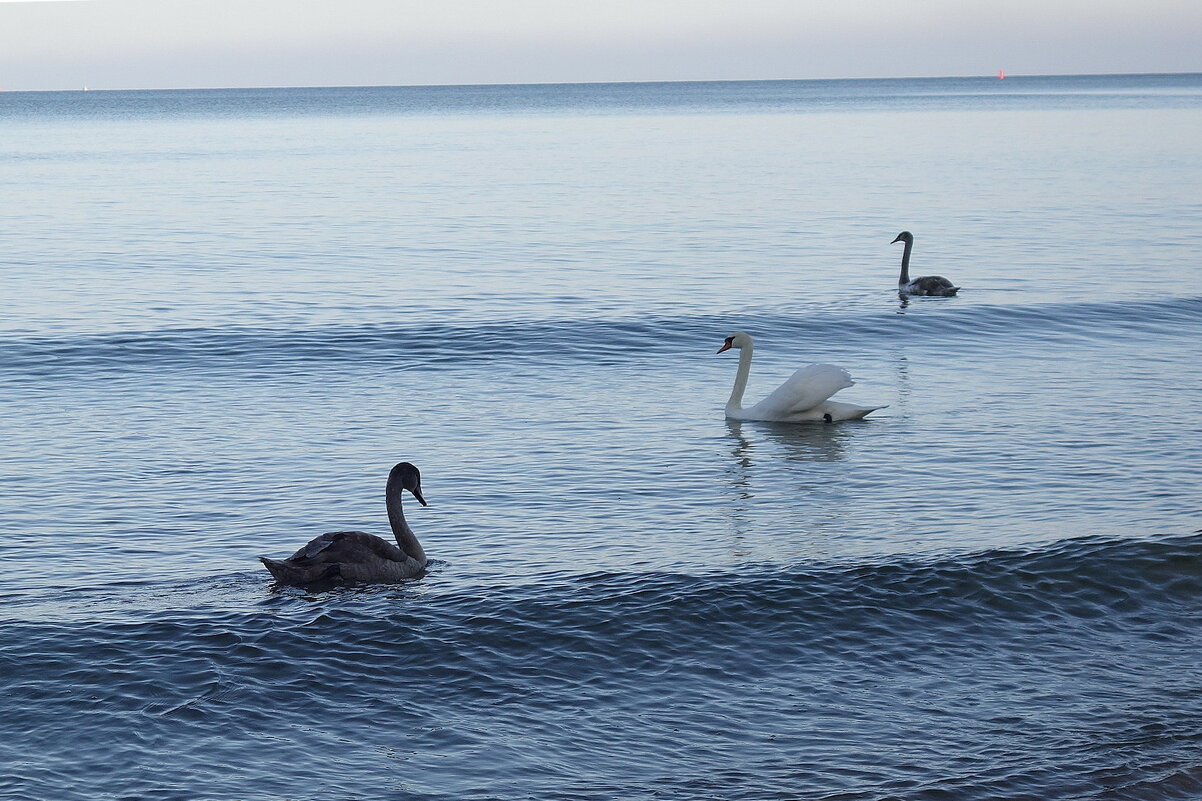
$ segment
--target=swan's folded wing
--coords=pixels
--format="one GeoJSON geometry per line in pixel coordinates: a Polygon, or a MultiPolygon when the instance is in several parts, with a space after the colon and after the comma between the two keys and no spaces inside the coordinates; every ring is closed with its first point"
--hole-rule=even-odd
{"type": "Polygon", "coordinates": [[[853,386],[854,384],[847,370],[828,364],[811,364],[798,370],[760,403],[756,404],[755,409],[777,417],[810,409],[823,403],[840,390],[853,386]]]}
{"type": "Polygon", "coordinates": [[[320,535],[307,543],[289,557],[289,561],[315,557],[318,554],[327,549],[334,543],[341,532],[332,532],[320,535]]]}
{"type": "Polygon", "coordinates": [[[290,560],[320,557],[322,561],[331,562],[362,560],[368,554],[391,561],[405,561],[407,557],[396,545],[374,535],[356,531],[343,531],[326,533],[314,539],[292,556],[290,560]]]}

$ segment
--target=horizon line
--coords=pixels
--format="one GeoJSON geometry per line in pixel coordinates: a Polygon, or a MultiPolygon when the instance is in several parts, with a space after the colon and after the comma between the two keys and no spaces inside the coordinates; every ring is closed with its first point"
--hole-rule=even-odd
{"type": "Polygon", "coordinates": [[[530,86],[581,86],[732,83],[897,81],[968,79],[990,79],[995,81],[1028,78],[1127,77],[1156,76],[1179,76],[1202,75],[1202,71],[1181,72],[1063,73],[1006,73],[1004,80],[995,73],[964,75],[889,76],[863,77],[675,79],[608,81],[548,81],[473,83],[378,84],[265,85],[182,87],[142,87],[92,88],[85,86],[74,89],[7,89],[0,87],[0,94],[14,93],[97,92],[209,91],[317,89],[392,89],[507,87],[530,86]]]}

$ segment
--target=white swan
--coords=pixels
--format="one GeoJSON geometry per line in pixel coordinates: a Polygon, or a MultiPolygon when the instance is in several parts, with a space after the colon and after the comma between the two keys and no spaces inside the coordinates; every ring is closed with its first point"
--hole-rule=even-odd
{"type": "Polygon", "coordinates": [[[913,235],[908,231],[902,231],[890,244],[900,241],[904,243],[898,287],[899,293],[903,295],[948,297],[956,295],[959,287],[953,285],[951,281],[941,276],[926,276],[909,279],[909,264],[913,243],[913,235]]]}
{"type": "Polygon", "coordinates": [[[725,408],[726,417],[735,420],[795,422],[824,420],[828,422],[859,419],[884,406],[868,407],[832,401],[828,399],[840,390],[855,385],[846,370],[827,364],[813,364],[798,370],[778,388],[758,403],[746,409],[741,405],[749,375],[753,349],[751,337],[741,331],[727,337],[718,354],[732,348],[740,350],[739,364],[732,392],[725,408]]]}
{"type": "Polygon", "coordinates": [[[285,560],[258,557],[279,583],[302,586],[324,581],[341,581],[389,583],[417,577],[425,571],[427,558],[420,544],[405,520],[401,504],[402,490],[409,490],[422,506],[427,505],[421,492],[419,471],[413,464],[402,462],[392,467],[385,490],[386,506],[396,545],[373,535],[357,531],[330,532],[315,538],[285,560]]]}

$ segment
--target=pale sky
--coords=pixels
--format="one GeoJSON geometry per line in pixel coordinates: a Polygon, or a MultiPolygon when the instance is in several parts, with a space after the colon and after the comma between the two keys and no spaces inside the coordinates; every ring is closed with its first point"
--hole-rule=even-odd
{"type": "Polygon", "coordinates": [[[1004,68],[1008,75],[1202,71],[1202,0],[679,0],[603,0],[586,3],[567,0],[245,0],[0,0],[0,90],[368,85],[991,75],[1004,68]]]}

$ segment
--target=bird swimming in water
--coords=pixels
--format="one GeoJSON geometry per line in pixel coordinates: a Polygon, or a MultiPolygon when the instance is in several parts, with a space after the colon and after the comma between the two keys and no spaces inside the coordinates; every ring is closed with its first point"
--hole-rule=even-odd
{"type": "Polygon", "coordinates": [[[926,276],[909,279],[909,262],[913,245],[913,235],[908,231],[903,231],[890,243],[904,242],[904,247],[901,264],[901,269],[898,285],[898,292],[903,295],[924,296],[942,296],[947,297],[954,296],[960,288],[953,285],[951,281],[941,276],[926,276]]]}
{"type": "Polygon", "coordinates": [[[740,351],[739,363],[732,391],[725,408],[725,414],[728,419],[775,422],[836,421],[860,419],[880,407],[867,407],[829,400],[836,392],[855,384],[846,370],[829,364],[812,364],[799,369],[787,380],[765,398],[752,406],[743,408],[742,401],[749,375],[753,351],[753,343],[750,336],[740,331],[726,337],[717,354],[733,348],[740,351]]]}
{"type": "Polygon", "coordinates": [[[330,581],[378,583],[391,583],[417,577],[424,573],[428,559],[404,516],[401,503],[402,491],[408,490],[423,507],[427,504],[422,494],[419,469],[407,462],[400,462],[391,469],[385,489],[386,509],[396,544],[365,532],[353,531],[330,532],[314,538],[294,554],[283,560],[258,557],[279,583],[299,586],[330,581]]]}

